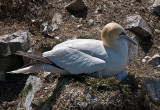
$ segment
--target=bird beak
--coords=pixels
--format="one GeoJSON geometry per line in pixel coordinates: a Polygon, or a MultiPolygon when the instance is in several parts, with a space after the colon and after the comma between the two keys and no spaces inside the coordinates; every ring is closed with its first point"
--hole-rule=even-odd
{"type": "Polygon", "coordinates": [[[137,43],[127,35],[125,34],[127,33],[123,32],[119,35],[125,38],[127,40],[128,40],[134,44],[137,45],[137,43]]]}

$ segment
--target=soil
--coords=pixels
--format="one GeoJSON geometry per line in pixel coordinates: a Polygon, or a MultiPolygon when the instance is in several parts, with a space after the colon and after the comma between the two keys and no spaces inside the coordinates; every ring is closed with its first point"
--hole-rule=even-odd
{"type": "MultiPolygon", "coordinates": [[[[152,36],[150,40],[153,42],[152,46],[148,49],[147,53],[140,45],[139,47],[138,54],[137,58],[126,66],[126,70],[131,76],[138,77],[151,77],[160,78],[160,70],[148,64],[141,61],[145,56],[152,56],[158,52],[158,46],[160,46],[160,34],[156,33],[155,29],[160,29],[160,21],[158,17],[148,7],[152,5],[152,2],[149,0],[84,0],[88,8],[82,12],[72,13],[68,12],[64,7],[72,0],[21,0],[21,2],[16,0],[11,1],[10,0],[0,1],[0,35],[8,34],[20,29],[27,29],[31,34],[31,47],[32,51],[43,52],[52,49],[55,45],[64,41],[68,39],[80,38],[89,39],[87,38],[100,39],[100,30],[108,23],[113,21],[118,23],[125,27],[125,20],[127,16],[133,15],[138,12],[143,18],[149,26],[152,31],[152,36]],[[57,29],[53,32],[43,32],[42,22],[43,23],[47,21],[50,23],[52,19],[57,13],[62,16],[62,20],[57,29]],[[88,21],[91,19],[94,21],[93,25],[89,25],[88,21]],[[56,39],[57,35],[61,39],[59,40],[56,39]],[[82,26],[78,27],[76,26],[82,24],[82,26]],[[94,12],[98,9],[98,13],[94,12]]],[[[19,95],[21,91],[24,87],[27,76],[25,75],[8,75],[6,82],[0,82],[0,109],[6,109],[10,108],[11,110],[16,108],[17,104],[20,99],[20,95],[19,95]]],[[[140,102],[144,100],[143,104],[145,103],[146,105],[136,105],[138,102],[132,103],[133,100],[136,100],[135,96],[137,95],[137,98],[142,97],[136,92],[132,97],[128,96],[126,100],[128,99],[130,101],[125,103],[126,104],[128,103],[131,104],[131,108],[137,106],[137,109],[142,109],[144,106],[147,109],[153,108],[158,110],[158,106],[150,101],[147,97],[146,99],[141,98],[140,102]],[[149,105],[146,104],[149,103],[149,105]]],[[[51,79],[49,82],[44,81],[43,87],[53,83],[51,79]]],[[[116,106],[114,106],[115,102],[114,104],[109,106],[108,110],[109,109],[123,105],[124,103],[116,106]]],[[[42,75],[40,73],[39,77],[44,80],[42,75]]],[[[75,86],[73,84],[77,83],[76,81],[70,86],[73,87],[75,86]]],[[[40,90],[37,94],[43,94],[40,90]]],[[[52,79],[54,80],[57,79],[57,76],[52,79]]],[[[59,105],[55,106],[58,107],[62,106],[64,105],[59,105]]],[[[140,89],[136,89],[137,91],[140,89]]]]}

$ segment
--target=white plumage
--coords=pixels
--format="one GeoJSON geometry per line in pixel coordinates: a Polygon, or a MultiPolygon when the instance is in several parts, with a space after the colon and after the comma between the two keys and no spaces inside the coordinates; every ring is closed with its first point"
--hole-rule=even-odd
{"type": "Polygon", "coordinates": [[[122,34],[124,30],[123,29],[119,24],[115,23],[108,23],[103,29],[101,35],[102,41],[98,40],[90,39],[78,39],[66,41],[62,43],[57,45],[51,50],[43,53],[43,57],[47,58],[61,68],[56,67],[52,65],[43,63],[44,64],[40,64],[33,66],[28,67],[13,71],[10,73],[25,73],[41,71],[48,71],[59,74],[71,74],[75,75],[84,73],[88,75],[93,77],[97,77],[101,76],[104,78],[112,76],[118,75],[118,80],[125,79],[123,78],[127,75],[125,70],[124,69],[125,66],[127,61],[128,53],[128,47],[126,42],[126,38],[136,44],[133,40],[126,35],[122,34]]]}

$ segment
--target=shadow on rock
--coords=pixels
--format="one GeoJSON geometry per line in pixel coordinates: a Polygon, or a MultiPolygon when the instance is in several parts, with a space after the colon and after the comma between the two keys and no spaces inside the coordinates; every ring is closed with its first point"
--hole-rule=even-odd
{"type": "Polygon", "coordinates": [[[78,18],[85,18],[83,19],[87,18],[88,8],[84,8],[86,9],[80,11],[76,11],[68,10],[68,12],[69,12],[73,15],[78,18]]]}
{"type": "Polygon", "coordinates": [[[139,42],[139,44],[144,52],[147,53],[148,53],[151,48],[153,44],[152,37],[150,36],[148,37],[140,37],[138,38],[139,42]]]}
{"type": "Polygon", "coordinates": [[[54,90],[52,96],[51,96],[45,101],[40,105],[42,106],[39,106],[35,104],[32,103],[32,108],[46,110],[51,110],[52,108],[56,103],[56,102],[60,95],[62,90],[62,87],[66,84],[71,80],[72,80],[72,77],[70,76],[61,76],[58,78],[58,82],[55,89],[54,90]]]}
{"type": "Polygon", "coordinates": [[[16,100],[19,95],[23,89],[25,85],[26,81],[28,77],[28,75],[18,74],[20,75],[14,75],[16,74],[12,75],[10,74],[6,77],[6,81],[4,82],[0,82],[0,92],[1,90],[0,94],[0,98],[1,96],[0,101],[0,105],[2,105],[2,103],[6,101],[9,102],[16,100]]]}

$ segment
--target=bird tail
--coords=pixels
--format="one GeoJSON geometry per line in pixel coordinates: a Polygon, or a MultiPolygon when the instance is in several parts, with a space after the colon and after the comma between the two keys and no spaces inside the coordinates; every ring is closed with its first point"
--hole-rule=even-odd
{"type": "Polygon", "coordinates": [[[20,74],[18,73],[26,74],[33,73],[41,71],[47,71],[59,74],[64,75],[68,75],[69,73],[63,69],[61,69],[52,65],[44,63],[40,63],[42,64],[38,64],[30,66],[29,66],[16,70],[8,72],[6,73],[15,74],[20,74]]]}
{"type": "Polygon", "coordinates": [[[42,70],[43,68],[42,69],[42,64],[36,64],[38,65],[34,65],[22,68],[12,71],[6,73],[16,74],[23,73],[23,74],[27,74],[37,72],[42,70]]]}

